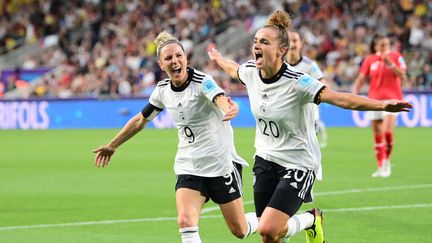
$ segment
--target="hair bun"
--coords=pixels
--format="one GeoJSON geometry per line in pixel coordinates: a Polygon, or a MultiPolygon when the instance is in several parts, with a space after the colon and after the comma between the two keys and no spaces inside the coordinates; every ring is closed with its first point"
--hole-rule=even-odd
{"type": "Polygon", "coordinates": [[[277,26],[282,29],[287,29],[291,27],[291,18],[289,14],[283,11],[279,10],[277,10],[271,14],[267,20],[266,24],[269,25],[273,25],[277,26]]]}

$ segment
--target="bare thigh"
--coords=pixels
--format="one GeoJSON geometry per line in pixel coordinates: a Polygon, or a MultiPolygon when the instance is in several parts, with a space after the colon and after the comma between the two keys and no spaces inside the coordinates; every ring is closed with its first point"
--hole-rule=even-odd
{"type": "Polygon", "coordinates": [[[243,202],[242,198],[238,198],[228,203],[222,204],[219,205],[227,225],[233,233],[238,231],[242,232],[246,232],[247,230],[247,224],[246,219],[244,213],[243,202]]]}
{"type": "Polygon", "coordinates": [[[187,188],[179,188],[176,192],[176,204],[178,215],[178,223],[180,228],[196,226],[198,225],[199,219],[200,214],[206,199],[205,197],[201,195],[201,192],[187,188]]]}

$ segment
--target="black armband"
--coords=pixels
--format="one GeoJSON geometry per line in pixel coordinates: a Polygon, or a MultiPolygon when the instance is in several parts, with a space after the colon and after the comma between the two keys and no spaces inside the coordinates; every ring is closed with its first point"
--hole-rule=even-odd
{"type": "Polygon", "coordinates": [[[315,96],[313,102],[318,105],[321,103],[321,98],[323,91],[328,87],[324,86],[320,88],[320,89],[315,96]]]}
{"type": "Polygon", "coordinates": [[[141,113],[144,117],[145,119],[150,121],[151,120],[159,114],[163,109],[155,106],[150,103],[149,103],[142,109],[141,113]]]}
{"type": "Polygon", "coordinates": [[[222,92],[217,94],[213,97],[212,101],[215,105],[216,103],[216,102],[220,97],[226,95],[222,92]]]}

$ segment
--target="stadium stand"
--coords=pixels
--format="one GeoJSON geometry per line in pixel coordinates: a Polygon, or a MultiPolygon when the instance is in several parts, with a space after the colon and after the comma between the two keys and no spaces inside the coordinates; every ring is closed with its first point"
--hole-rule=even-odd
{"type": "Polygon", "coordinates": [[[409,80],[405,85],[404,89],[432,89],[432,3],[428,1],[387,1],[370,1],[366,0],[354,1],[331,0],[319,1],[309,0],[305,1],[291,0],[278,1],[236,0],[203,0],[199,1],[183,0],[173,1],[139,0],[76,0],[72,1],[50,0],[11,0],[1,2],[0,35],[0,68],[13,74],[7,76],[3,75],[0,84],[0,96],[11,99],[20,98],[75,98],[79,97],[112,98],[149,95],[157,80],[164,78],[155,61],[155,47],[153,40],[158,32],[166,30],[179,37],[189,55],[191,65],[211,74],[221,85],[232,92],[242,92],[244,88],[217,68],[207,58],[206,51],[209,44],[216,43],[226,55],[240,62],[250,58],[250,37],[256,28],[262,25],[266,15],[275,9],[284,9],[292,15],[295,28],[300,30],[307,44],[304,53],[319,62],[327,80],[331,80],[333,88],[348,90],[364,57],[368,54],[368,44],[373,34],[377,32],[391,36],[394,48],[403,53],[408,65],[409,80]],[[52,70],[33,80],[24,80],[22,73],[27,70],[37,69],[45,66],[52,70]]]}

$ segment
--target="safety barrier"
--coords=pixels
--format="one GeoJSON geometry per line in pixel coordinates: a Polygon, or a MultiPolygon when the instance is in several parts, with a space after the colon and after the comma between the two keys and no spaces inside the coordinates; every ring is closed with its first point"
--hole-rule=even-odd
{"type": "MultiPolygon", "coordinates": [[[[148,99],[137,99],[103,100],[91,99],[19,100],[0,100],[0,129],[63,129],[86,128],[117,128],[121,127],[133,116],[139,112],[147,104],[148,99]]],[[[413,104],[414,108],[410,113],[401,113],[398,117],[398,126],[409,127],[432,127],[432,93],[407,93],[404,98],[413,104]]],[[[352,111],[343,109],[325,103],[320,105],[321,117],[327,127],[348,127],[352,126],[365,127],[369,125],[365,112],[352,111]]],[[[232,122],[233,127],[255,127],[255,121],[250,110],[248,97],[244,96],[234,96],[233,100],[237,102],[240,109],[240,113],[232,122]]],[[[174,127],[174,124],[168,113],[164,110],[147,126],[151,128],[167,128],[174,127]]]]}

